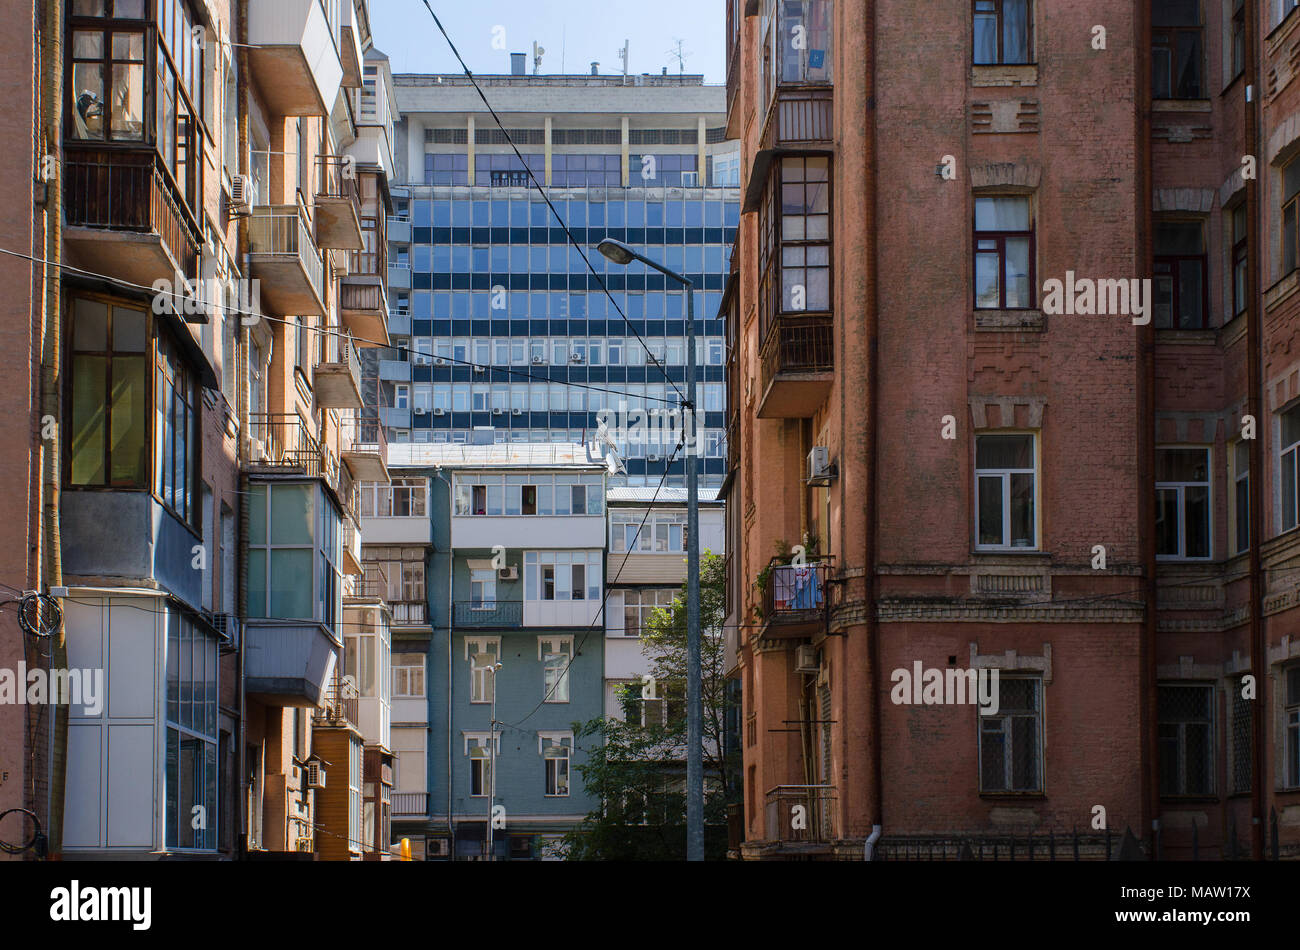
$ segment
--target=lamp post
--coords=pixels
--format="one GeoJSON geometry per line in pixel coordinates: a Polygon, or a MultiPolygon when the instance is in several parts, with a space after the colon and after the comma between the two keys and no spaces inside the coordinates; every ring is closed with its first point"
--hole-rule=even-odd
{"type": "Polygon", "coordinates": [[[491,675],[491,711],[490,715],[488,803],[486,838],[486,860],[495,861],[494,840],[494,830],[495,776],[496,720],[495,716],[496,702],[496,674],[502,667],[501,662],[496,662],[491,654],[475,654],[475,669],[491,675]]]}
{"type": "MultiPolygon", "coordinates": [[[[598,250],[611,262],[624,266],[636,260],[678,282],[685,288],[687,300],[687,324],[686,411],[690,417],[690,431],[693,444],[686,447],[686,469],[688,496],[687,603],[687,861],[704,860],[703,810],[702,687],[701,656],[698,523],[698,451],[699,439],[696,390],[696,333],[692,281],[633,250],[629,245],[607,238],[599,243],[598,250]]],[[[683,433],[686,419],[683,414],[683,433]]]]}

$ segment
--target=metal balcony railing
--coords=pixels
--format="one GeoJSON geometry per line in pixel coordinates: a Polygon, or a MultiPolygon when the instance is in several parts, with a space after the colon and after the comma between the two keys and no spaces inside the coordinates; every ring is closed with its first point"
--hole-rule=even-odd
{"type": "Polygon", "coordinates": [[[801,565],[783,563],[778,558],[771,562],[763,595],[763,617],[768,624],[824,622],[828,615],[829,599],[829,582],[834,570],[829,557],[822,557],[801,565]]]}
{"type": "Polygon", "coordinates": [[[313,720],[316,724],[337,726],[354,725],[359,724],[359,693],[355,684],[350,677],[339,677],[337,669],[328,686],[321,706],[317,707],[313,714],[313,720]]]}
{"type": "Polygon", "coordinates": [[[766,333],[762,348],[762,384],[764,390],[777,375],[784,373],[814,373],[834,371],[834,344],[832,330],[832,316],[827,314],[794,317],[778,316],[766,333]]]}
{"type": "Polygon", "coordinates": [[[423,601],[394,601],[389,604],[394,624],[403,625],[422,625],[427,623],[427,604],[423,601]]]}
{"type": "Polygon", "coordinates": [[[314,240],[305,212],[297,205],[255,207],[249,220],[250,234],[250,253],[297,258],[319,299],[324,300],[323,262],[314,240]]]}
{"type": "Polygon", "coordinates": [[[795,843],[822,843],[836,840],[835,785],[782,785],[769,790],[766,795],[766,836],[768,840],[795,843]]]}
{"type": "Polygon", "coordinates": [[[360,194],[354,164],[346,161],[344,156],[323,154],[317,156],[315,161],[316,181],[316,197],[321,198],[347,198],[360,205],[360,194]]]}
{"type": "Polygon", "coordinates": [[[197,230],[187,218],[153,150],[125,151],[67,146],[64,167],[64,209],[68,226],[157,233],[188,279],[197,276],[197,258],[200,241],[197,230]]]}
{"type": "Polygon", "coordinates": [[[340,428],[343,445],[347,446],[347,451],[376,453],[386,460],[389,456],[385,428],[380,419],[379,408],[368,408],[348,410],[346,414],[341,417],[340,428]]]}
{"type": "Polygon", "coordinates": [[[457,627],[475,628],[518,627],[522,622],[522,601],[493,600],[495,601],[459,601],[454,603],[454,622],[457,627]]]}
{"type": "Polygon", "coordinates": [[[392,818],[413,817],[422,817],[426,815],[428,810],[428,792],[395,792],[392,796],[392,818]]]}
{"type": "Polygon", "coordinates": [[[295,413],[264,413],[249,415],[249,464],[257,467],[293,469],[311,477],[324,477],[327,468],[324,449],[311,433],[304,419],[295,413]]]}

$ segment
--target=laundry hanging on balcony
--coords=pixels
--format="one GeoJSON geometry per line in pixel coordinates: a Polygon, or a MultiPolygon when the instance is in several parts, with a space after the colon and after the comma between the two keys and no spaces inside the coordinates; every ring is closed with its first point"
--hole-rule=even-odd
{"type": "Polygon", "coordinates": [[[772,577],[775,610],[809,610],[819,608],[822,604],[822,591],[820,587],[818,565],[786,565],[773,568],[772,577]]]}

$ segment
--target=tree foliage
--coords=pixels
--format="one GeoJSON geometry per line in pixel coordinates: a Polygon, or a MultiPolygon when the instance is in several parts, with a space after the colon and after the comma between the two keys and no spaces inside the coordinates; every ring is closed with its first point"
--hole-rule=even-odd
{"type": "MultiPolygon", "coordinates": [[[[649,664],[649,678],[621,689],[622,718],[603,716],[575,726],[577,740],[587,751],[586,761],[576,767],[589,793],[600,803],[566,839],[570,858],[593,860],[671,860],[685,857],[685,799],[687,639],[686,587],[685,583],[671,606],[656,609],[647,621],[640,640],[649,664]]],[[[700,601],[703,753],[705,780],[706,852],[719,857],[725,850],[726,805],[740,795],[736,777],[738,753],[728,754],[725,732],[732,692],[727,689],[725,645],[722,628],[725,617],[725,560],[705,551],[700,560],[700,601]]]]}

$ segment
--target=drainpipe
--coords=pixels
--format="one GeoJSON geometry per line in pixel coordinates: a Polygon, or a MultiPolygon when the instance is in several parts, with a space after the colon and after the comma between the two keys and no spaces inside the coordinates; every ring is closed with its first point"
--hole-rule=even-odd
{"type": "MultiPolygon", "coordinates": [[[[45,210],[45,282],[41,316],[42,350],[40,405],[42,417],[51,416],[63,424],[60,401],[61,311],[62,166],[58,167],[53,188],[48,189],[45,210]]],[[[42,38],[42,104],[45,115],[44,146],[47,154],[61,155],[63,84],[63,0],[45,0],[45,27],[42,38]]],[[[60,439],[42,440],[41,447],[43,487],[42,492],[41,535],[45,550],[45,589],[62,585],[60,514],[60,439]]],[[[68,705],[54,704],[48,787],[49,855],[58,860],[62,851],[68,723],[68,705]]],[[[51,669],[67,668],[66,624],[61,626],[52,644],[51,669]]]]}
{"type": "MultiPolygon", "coordinates": [[[[1250,519],[1249,570],[1251,664],[1256,680],[1257,697],[1253,705],[1252,827],[1251,832],[1252,857],[1256,860],[1264,859],[1265,796],[1264,776],[1267,718],[1262,712],[1269,709],[1267,643],[1262,613],[1263,591],[1260,549],[1263,525],[1261,488],[1264,469],[1261,438],[1249,440],[1250,465],[1249,492],[1250,519]]],[[[1247,254],[1248,284],[1251,294],[1247,312],[1248,394],[1247,412],[1255,419],[1258,427],[1262,418],[1262,317],[1263,291],[1260,277],[1261,217],[1258,171],[1256,177],[1245,181],[1247,208],[1247,254]]],[[[1246,154],[1259,158],[1260,104],[1255,28],[1257,12],[1255,0],[1245,0],[1243,14],[1247,25],[1244,38],[1244,78],[1249,83],[1243,104],[1246,154]]]]}
{"type": "MultiPolygon", "coordinates": [[[[1145,609],[1139,637],[1139,660],[1141,683],[1139,710],[1140,723],[1141,801],[1144,829],[1150,828],[1154,837],[1159,811],[1156,702],[1157,694],[1157,597],[1158,583],[1155,544],[1154,468],[1155,464],[1155,329],[1151,324],[1136,328],[1136,343],[1139,355],[1137,423],[1138,469],[1139,556],[1145,580],[1145,609]]],[[[1150,43],[1151,45],[1150,5],[1136,5],[1137,48],[1141,57],[1137,73],[1136,137],[1139,149],[1135,172],[1135,248],[1141,273],[1153,273],[1151,210],[1152,198],[1150,43]]],[[[1147,859],[1154,860],[1154,846],[1147,859]]]]}
{"type": "Polygon", "coordinates": [[[874,850],[874,846],[881,836],[883,827],[879,824],[875,824],[870,835],[866,840],[864,844],[864,851],[863,860],[869,862],[873,860],[874,850]]]}
{"type": "MultiPolygon", "coordinates": [[[[236,410],[238,418],[237,463],[240,470],[239,483],[241,490],[239,501],[241,515],[238,519],[237,562],[241,568],[246,565],[248,480],[241,474],[248,455],[250,386],[249,356],[251,352],[249,328],[244,315],[239,314],[240,359],[236,365],[236,410]]],[[[248,89],[247,30],[248,0],[239,0],[235,27],[238,65],[237,90],[237,160],[241,169],[248,150],[248,89]]],[[[239,783],[241,790],[240,801],[245,803],[242,821],[249,821],[246,797],[249,793],[246,754],[246,730],[247,707],[245,672],[247,632],[241,624],[239,645],[236,658],[239,706],[237,753],[239,783]]],[[[247,221],[237,225],[237,259],[240,263],[242,273],[246,273],[249,239],[247,221]]],[[[247,592],[244,584],[239,583],[236,609],[240,617],[247,617],[247,592]]],[[[246,828],[243,841],[235,850],[246,854],[251,827],[246,828]]]]}

